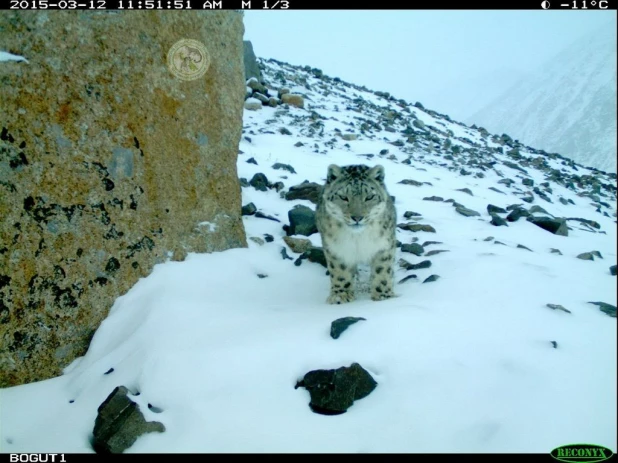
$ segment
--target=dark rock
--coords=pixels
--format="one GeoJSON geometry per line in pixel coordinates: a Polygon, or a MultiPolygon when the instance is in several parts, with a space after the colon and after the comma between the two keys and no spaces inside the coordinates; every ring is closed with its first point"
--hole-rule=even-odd
{"type": "Polygon", "coordinates": [[[593,304],[599,306],[600,310],[605,313],[611,317],[616,318],[616,307],[610,304],[603,302],[590,302],[588,303],[593,304]]]}
{"type": "Polygon", "coordinates": [[[317,205],[319,196],[322,190],[322,186],[316,183],[310,182],[306,182],[301,184],[290,187],[287,193],[285,193],[285,200],[295,200],[297,199],[308,200],[317,205]]]}
{"type": "Polygon", "coordinates": [[[263,278],[267,278],[269,276],[265,274],[257,274],[258,278],[263,279],[263,278]]]}
{"type": "Polygon", "coordinates": [[[284,260],[293,260],[293,258],[288,255],[285,247],[282,247],[280,252],[284,260]]]}
{"type": "Polygon", "coordinates": [[[431,245],[443,244],[442,242],[432,241],[427,241],[422,244],[423,248],[424,247],[431,245]]]}
{"type": "Polygon", "coordinates": [[[533,190],[537,195],[546,201],[551,203],[552,202],[550,198],[542,191],[537,187],[534,187],[533,190]]]}
{"type": "Polygon", "coordinates": [[[562,236],[568,236],[568,228],[565,220],[561,219],[557,219],[542,217],[533,217],[531,216],[526,219],[535,225],[554,234],[562,236]]]}
{"type": "Polygon", "coordinates": [[[406,211],[403,216],[407,219],[411,219],[413,217],[420,217],[423,215],[421,214],[416,212],[410,211],[406,211]]]}
{"type": "Polygon", "coordinates": [[[448,250],[431,250],[425,254],[425,257],[427,257],[431,256],[445,252],[451,252],[448,250]]]}
{"type": "Polygon", "coordinates": [[[316,413],[326,415],[336,415],[344,413],[353,405],[354,401],[367,397],[376,387],[377,383],[370,374],[357,363],[353,363],[350,367],[341,367],[335,370],[313,370],[304,375],[303,379],[296,384],[295,389],[301,387],[309,391],[311,399],[309,406],[316,413]]]}
{"type": "Polygon", "coordinates": [[[534,196],[531,194],[530,194],[522,197],[522,201],[529,203],[532,203],[534,200],[534,196]]]}
{"type": "Polygon", "coordinates": [[[545,305],[552,310],[558,310],[563,311],[570,314],[572,312],[570,311],[562,306],[563,305],[555,304],[551,304],[549,303],[545,305]]]}
{"type": "Polygon", "coordinates": [[[305,145],[303,143],[299,141],[300,142],[295,143],[294,146],[295,147],[301,147],[305,145]]]}
{"type": "Polygon", "coordinates": [[[411,274],[412,275],[408,275],[402,279],[398,281],[398,284],[401,284],[405,282],[410,280],[411,279],[416,279],[417,277],[417,275],[411,274]]]}
{"type": "Polygon", "coordinates": [[[505,184],[505,185],[510,187],[513,183],[515,183],[512,179],[506,178],[500,180],[496,183],[501,184],[505,184]]]}
{"type": "Polygon", "coordinates": [[[302,261],[306,259],[312,262],[317,263],[321,265],[327,269],[327,264],[323,249],[319,247],[310,247],[312,248],[300,255],[298,259],[293,263],[297,266],[301,265],[302,261]]]}
{"type": "Polygon", "coordinates": [[[507,213],[507,211],[503,208],[501,208],[491,204],[488,204],[487,209],[488,212],[491,216],[491,214],[500,213],[507,213]]]}
{"type": "Polygon", "coordinates": [[[430,196],[432,197],[427,197],[423,198],[423,200],[428,201],[433,201],[440,202],[445,200],[441,197],[435,196],[430,196]]]}
{"type": "Polygon", "coordinates": [[[430,268],[431,266],[431,261],[427,260],[425,260],[417,264],[412,264],[407,261],[404,259],[400,259],[398,262],[400,267],[405,269],[406,270],[417,270],[421,269],[430,268]]]}
{"type": "Polygon", "coordinates": [[[258,165],[257,161],[252,157],[250,158],[245,162],[250,163],[256,165],[258,165]]]}
{"type": "Polygon", "coordinates": [[[557,348],[558,346],[557,342],[555,341],[550,341],[552,345],[553,348],[557,348]]]}
{"type": "Polygon", "coordinates": [[[508,226],[508,222],[496,214],[494,213],[491,214],[492,219],[491,219],[490,223],[495,226],[508,226]]]}
{"type": "Polygon", "coordinates": [[[543,208],[542,207],[537,205],[534,205],[528,210],[530,214],[535,214],[540,213],[552,216],[554,216],[548,212],[543,208]]]}
{"type": "Polygon", "coordinates": [[[284,189],[285,187],[285,186],[281,181],[277,181],[271,185],[271,188],[278,192],[284,189]]]}
{"type": "Polygon", "coordinates": [[[433,282],[438,280],[439,279],[439,275],[432,274],[434,275],[431,275],[424,280],[423,283],[433,282]]]}
{"type": "Polygon", "coordinates": [[[423,185],[423,183],[412,179],[404,179],[397,183],[407,185],[417,186],[419,187],[423,185]]]}
{"type": "Polygon", "coordinates": [[[398,224],[397,227],[403,230],[405,230],[415,232],[421,231],[435,233],[436,231],[432,226],[424,224],[415,224],[407,223],[405,224],[401,223],[403,224],[398,224]]]}
{"type": "Polygon", "coordinates": [[[245,81],[251,78],[254,78],[261,82],[261,75],[260,68],[255,55],[251,41],[243,41],[244,65],[245,81]]]}
{"type": "Polygon", "coordinates": [[[617,266],[615,265],[611,266],[610,266],[609,270],[611,275],[616,276],[617,274],[617,266]]]}
{"type": "Polygon", "coordinates": [[[333,321],[331,324],[330,335],[333,339],[338,339],[343,331],[345,331],[349,326],[358,322],[359,321],[364,321],[367,319],[360,317],[344,317],[333,321]]]}
{"type": "Polygon", "coordinates": [[[277,130],[283,135],[292,135],[292,133],[288,129],[284,127],[281,127],[277,130]]]}
{"type": "Polygon", "coordinates": [[[494,187],[489,187],[490,190],[497,192],[501,194],[507,194],[502,191],[494,187]]]}
{"type": "Polygon", "coordinates": [[[493,236],[489,236],[482,241],[486,241],[485,242],[494,240],[494,237],[493,236]]]}
{"type": "Polygon", "coordinates": [[[249,182],[249,184],[259,191],[267,191],[269,186],[269,182],[265,174],[261,173],[256,173],[249,182]]]}
{"type": "Polygon", "coordinates": [[[251,215],[254,215],[257,211],[255,204],[251,202],[241,207],[243,208],[241,209],[243,217],[244,216],[251,215]]]}
{"type": "Polygon", "coordinates": [[[522,217],[528,217],[531,215],[530,214],[527,210],[522,207],[517,207],[510,212],[507,217],[506,220],[510,222],[515,222],[521,218],[522,217]]]}
{"type": "Polygon", "coordinates": [[[476,211],[470,209],[459,205],[460,206],[456,207],[456,212],[457,212],[466,217],[481,216],[479,215],[481,214],[476,211]]]}
{"type": "Polygon", "coordinates": [[[467,188],[461,188],[463,189],[458,189],[455,191],[460,191],[468,194],[472,196],[474,196],[471,190],[467,188]]]}
{"type": "Polygon", "coordinates": [[[423,246],[420,245],[416,243],[411,243],[413,244],[402,244],[401,248],[402,252],[406,252],[411,253],[417,256],[421,256],[424,252],[423,246]]]}
{"type": "Polygon", "coordinates": [[[577,256],[578,259],[594,261],[594,255],[590,252],[586,252],[578,255],[577,256]]]}
{"type": "Polygon", "coordinates": [[[288,171],[293,174],[296,174],[296,172],[294,168],[291,165],[279,163],[275,163],[272,167],[274,169],[282,169],[288,171]]]}
{"type": "Polygon", "coordinates": [[[98,413],[95,421],[93,433],[93,447],[96,453],[103,454],[117,454],[122,452],[133,445],[140,435],[151,432],[165,432],[165,426],[159,422],[146,422],[137,404],[129,399],[127,387],[121,386],[115,388],[102,404],[98,408],[98,413]]]}
{"type": "Polygon", "coordinates": [[[527,186],[532,187],[534,186],[534,180],[529,178],[526,178],[522,179],[522,184],[527,186]]]}
{"type": "Polygon", "coordinates": [[[259,211],[255,213],[255,217],[257,218],[261,218],[270,220],[278,222],[280,222],[280,220],[276,218],[269,215],[265,214],[260,211],[259,211]]]}
{"type": "Polygon", "coordinates": [[[557,254],[562,255],[561,251],[558,249],[554,248],[550,248],[550,252],[553,253],[557,254]]]}
{"type": "Polygon", "coordinates": [[[510,161],[503,161],[503,164],[506,165],[506,166],[519,171],[523,173],[527,174],[527,171],[521,167],[517,164],[510,161]]]}
{"type": "Polygon", "coordinates": [[[288,229],[286,231],[288,236],[299,234],[301,235],[308,236],[318,232],[315,219],[315,212],[309,207],[301,205],[297,205],[288,212],[288,216],[290,224],[288,229]]]}
{"type": "Polygon", "coordinates": [[[568,205],[569,203],[565,198],[561,197],[560,196],[559,201],[564,205],[568,205]]]}
{"type": "Polygon", "coordinates": [[[601,227],[599,223],[595,221],[587,219],[579,218],[566,218],[566,220],[577,221],[581,223],[583,223],[590,226],[591,227],[596,229],[600,229],[601,227]]]}
{"type": "Polygon", "coordinates": [[[268,234],[264,234],[264,240],[269,243],[274,241],[274,237],[272,235],[268,234]]]}
{"type": "Polygon", "coordinates": [[[518,243],[517,248],[525,249],[531,252],[534,252],[531,249],[523,245],[519,244],[518,243]]]}

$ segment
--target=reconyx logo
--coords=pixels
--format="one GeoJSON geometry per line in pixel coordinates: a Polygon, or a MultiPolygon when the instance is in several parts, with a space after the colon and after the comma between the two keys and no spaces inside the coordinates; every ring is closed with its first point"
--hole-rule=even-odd
{"type": "Polygon", "coordinates": [[[559,447],[551,451],[551,456],[562,462],[573,463],[592,463],[605,461],[612,457],[613,453],[607,448],[601,446],[589,444],[572,444],[559,447]]]}

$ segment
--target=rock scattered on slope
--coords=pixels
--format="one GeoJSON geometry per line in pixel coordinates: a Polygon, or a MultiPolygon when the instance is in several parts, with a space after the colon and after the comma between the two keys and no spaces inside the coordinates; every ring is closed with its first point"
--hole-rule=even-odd
{"type": "Polygon", "coordinates": [[[481,214],[476,211],[470,209],[460,205],[456,207],[456,211],[462,215],[466,217],[481,216],[479,215],[481,214]]]}
{"type": "Polygon", "coordinates": [[[549,303],[545,305],[552,310],[557,310],[565,312],[571,314],[569,313],[573,313],[571,311],[558,304],[553,304],[549,303]]]}
{"type": "Polygon", "coordinates": [[[377,383],[370,374],[358,363],[354,363],[349,367],[341,367],[337,369],[325,370],[313,370],[304,375],[303,379],[295,385],[295,389],[302,387],[309,391],[311,399],[309,405],[313,412],[324,415],[336,415],[344,413],[351,407],[356,400],[360,400],[366,397],[377,387],[377,383]]]}
{"type": "Polygon", "coordinates": [[[300,108],[304,108],[304,98],[300,95],[288,93],[281,95],[281,99],[284,104],[288,104],[288,105],[300,108]]]}
{"type": "Polygon", "coordinates": [[[282,169],[288,171],[293,174],[296,174],[296,172],[294,168],[291,165],[287,164],[280,163],[276,163],[271,167],[274,169],[282,169]]]}
{"type": "Polygon", "coordinates": [[[321,265],[327,269],[327,264],[323,249],[319,247],[312,246],[308,251],[306,251],[298,257],[298,259],[293,263],[297,266],[301,265],[302,261],[306,259],[312,262],[317,263],[321,265]]]}
{"type": "Polygon", "coordinates": [[[316,183],[306,181],[298,185],[293,186],[289,188],[288,192],[285,193],[285,200],[294,200],[299,199],[308,200],[317,205],[319,196],[321,192],[322,186],[316,183]]]}
{"type": "Polygon", "coordinates": [[[241,212],[243,216],[252,215],[254,215],[257,211],[257,209],[254,203],[250,202],[242,207],[241,212]]]}
{"type": "Polygon", "coordinates": [[[398,263],[400,267],[405,269],[406,270],[416,270],[423,269],[431,267],[431,261],[427,260],[425,260],[417,264],[412,264],[404,259],[399,259],[398,263]]]}
{"type": "Polygon", "coordinates": [[[611,275],[616,276],[617,274],[617,266],[615,265],[611,266],[610,266],[609,270],[611,275]]]}
{"type": "Polygon", "coordinates": [[[487,211],[490,215],[492,214],[503,213],[507,213],[507,211],[503,208],[490,204],[488,204],[487,207],[487,211]]]}
{"type": "Polygon", "coordinates": [[[441,197],[437,196],[433,196],[429,197],[425,197],[422,199],[426,201],[430,201],[441,202],[445,200],[441,197]]]}
{"type": "Polygon", "coordinates": [[[490,223],[495,226],[508,226],[508,222],[506,220],[494,213],[491,214],[492,219],[491,219],[490,223]]]}
{"type": "Polygon", "coordinates": [[[245,101],[244,106],[245,109],[253,111],[260,110],[262,109],[262,103],[259,99],[251,97],[245,101]]]}
{"type": "Polygon", "coordinates": [[[289,236],[284,236],[283,239],[284,241],[289,247],[293,252],[301,254],[309,250],[312,246],[311,240],[306,239],[296,238],[289,236]]]}
{"type": "Polygon", "coordinates": [[[417,232],[421,231],[426,232],[436,233],[436,231],[432,226],[424,224],[402,223],[397,225],[397,227],[403,230],[405,230],[413,232],[417,232]]]}
{"type": "Polygon", "coordinates": [[[448,250],[431,250],[425,254],[425,257],[427,257],[431,256],[445,252],[451,252],[448,250]]]}
{"type": "Polygon", "coordinates": [[[93,431],[93,447],[96,453],[103,454],[118,454],[131,447],[142,434],[153,432],[165,432],[165,426],[159,422],[147,422],[140,410],[138,404],[132,401],[128,396],[129,390],[123,386],[117,386],[99,407],[93,431]]]}
{"type": "Polygon", "coordinates": [[[439,275],[433,274],[432,274],[423,281],[423,283],[435,282],[436,281],[439,279],[439,275]]]}
{"type": "Polygon", "coordinates": [[[362,317],[344,317],[333,321],[331,324],[330,335],[333,339],[338,339],[343,332],[350,326],[360,321],[365,321],[366,319],[362,317]]]}
{"type": "Polygon", "coordinates": [[[403,215],[405,219],[410,219],[414,217],[422,217],[422,214],[412,211],[405,211],[403,215]]]}
{"type": "Polygon", "coordinates": [[[545,217],[533,217],[531,216],[526,219],[538,227],[539,227],[556,235],[564,236],[568,236],[568,228],[565,220],[561,219],[556,219],[545,217]]]}
{"type": "Polygon", "coordinates": [[[402,252],[406,252],[411,253],[417,256],[421,256],[425,252],[423,246],[420,245],[416,243],[413,243],[409,244],[402,244],[401,248],[402,252]]]}
{"type": "Polygon", "coordinates": [[[288,211],[288,216],[290,225],[287,227],[286,232],[288,236],[297,234],[301,235],[308,236],[318,232],[315,217],[315,212],[309,207],[301,205],[296,205],[294,208],[288,211]]]}
{"type": "Polygon", "coordinates": [[[249,182],[249,184],[259,191],[267,191],[270,185],[270,183],[267,178],[265,174],[261,173],[256,173],[249,182]]]}
{"type": "Polygon", "coordinates": [[[605,313],[611,317],[616,318],[616,307],[610,304],[604,302],[600,302],[596,301],[598,302],[590,302],[588,303],[593,304],[599,306],[600,310],[605,313]]]}

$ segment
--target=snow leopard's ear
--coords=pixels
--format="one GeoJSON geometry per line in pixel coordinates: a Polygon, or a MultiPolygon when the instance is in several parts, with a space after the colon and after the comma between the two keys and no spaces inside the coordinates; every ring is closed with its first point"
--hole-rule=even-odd
{"type": "Polygon", "coordinates": [[[369,170],[368,175],[371,179],[372,178],[381,183],[383,183],[385,178],[385,171],[383,166],[381,165],[376,165],[371,169],[369,170]]]}
{"type": "Polygon", "coordinates": [[[334,164],[330,164],[328,168],[327,173],[327,183],[331,183],[341,176],[342,172],[340,167],[334,164]]]}

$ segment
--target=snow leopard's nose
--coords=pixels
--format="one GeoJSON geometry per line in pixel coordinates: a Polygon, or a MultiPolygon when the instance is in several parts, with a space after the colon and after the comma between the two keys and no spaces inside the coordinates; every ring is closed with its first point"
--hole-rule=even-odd
{"type": "Polygon", "coordinates": [[[352,220],[353,220],[357,223],[361,223],[359,222],[365,217],[361,216],[351,216],[352,220]]]}

